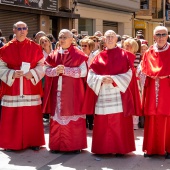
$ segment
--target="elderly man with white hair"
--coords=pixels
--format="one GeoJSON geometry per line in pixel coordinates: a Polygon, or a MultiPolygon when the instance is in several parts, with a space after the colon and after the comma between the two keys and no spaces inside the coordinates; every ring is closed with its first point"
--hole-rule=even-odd
{"type": "Polygon", "coordinates": [[[140,101],[138,89],[136,92],[132,91],[132,86],[134,90],[137,85],[135,74],[134,76],[131,68],[135,58],[133,54],[125,50],[120,48],[116,45],[117,39],[116,33],[112,30],[108,30],[105,34],[105,38],[106,48],[96,56],[91,65],[90,66],[90,71],[89,69],[87,81],[88,85],[86,93],[86,97],[84,102],[83,111],[90,114],[95,114],[94,119],[94,124],[92,142],[92,152],[96,154],[116,154],[116,156],[121,156],[125,154],[135,150],[133,127],[132,115],[140,113],[140,101]],[[137,107],[138,111],[134,108],[137,106],[139,106],[139,108],[137,107]],[[134,98],[139,100],[134,102],[134,98]]]}
{"type": "Polygon", "coordinates": [[[46,75],[44,101],[44,112],[51,113],[50,126],[50,136],[49,147],[52,153],[65,152],[71,151],[73,152],[80,153],[82,149],[87,148],[86,133],[86,117],[81,110],[84,99],[85,89],[85,84],[87,73],[87,66],[86,62],[88,58],[82,51],[72,44],[73,40],[73,34],[68,29],[63,29],[59,32],[59,36],[58,36],[60,48],[53,51],[47,58],[45,62],[46,66],[46,75]]]}
{"type": "Polygon", "coordinates": [[[145,119],[144,134],[143,151],[145,152],[144,156],[146,157],[155,155],[165,155],[165,158],[170,159],[170,108],[169,110],[170,102],[169,98],[170,94],[170,46],[167,42],[168,35],[168,31],[166,27],[162,26],[158,26],[154,29],[153,34],[155,42],[146,52],[143,57],[141,68],[142,73],[145,75],[144,87],[143,98],[143,105],[142,103],[145,119]]]}

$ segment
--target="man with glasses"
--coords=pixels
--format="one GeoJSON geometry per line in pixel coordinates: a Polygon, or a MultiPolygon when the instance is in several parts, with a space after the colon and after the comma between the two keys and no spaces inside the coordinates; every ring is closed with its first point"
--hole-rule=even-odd
{"type": "Polygon", "coordinates": [[[145,76],[143,98],[143,110],[145,118],[144,135],[143,149],[144,153],[144,157],[147,157],[155,155],[165,155],[165,159],[170,159],[170,111],[169,106],[170,108],[170,99],[169,101],[170,92],[170,46],[167,42],[168,35],[168,31],[166,27],[162,26],[158,26],[154,29],[153,33],[155,44],[150,47],[145,53],[141,65],[141,70],[143,75],[145,76]]]}
{"type": "Polygon", "coordinates": [[[0,148],[3,148],[8,151],[15,150],[20,150],[28,148],[35,150],[39,150],[41,146],[45,144],[43,126],[41,106],[41,102],[42,90],[41,80],[44,75],[43,66],[44,58],[42,52],[42,48],[34,42],[26,37],[28,33],[28,27],[26,23],[20,21],[14,24],[13,29],[14,34],[16,34],[16,38],[12,40],[0,49],[0,77],[2,81],[2,103],[2,113],[0,123],[0,148]]]}
{"type": "Polygon", "coordinates": [[[59,36],[58,36],[60,48],[53,51],[47,58],[45,62],[46,69],[45,73],[47,78],[45,82],[43,112],[51,113],[50,126],[49,143],[49,147],[52,153],[65,152],[71,151],[76,153],[80,153],[82,149],[87,148],[86,133],[86,117],[81,110],[84,99],[85,89],[85,84],[87,72],[87,66],[86,62],[88,58],[82,51],[72,44],[73,40],[73,36],[72,32],[66,29],[62,29],[59,33],[59,36]]]}

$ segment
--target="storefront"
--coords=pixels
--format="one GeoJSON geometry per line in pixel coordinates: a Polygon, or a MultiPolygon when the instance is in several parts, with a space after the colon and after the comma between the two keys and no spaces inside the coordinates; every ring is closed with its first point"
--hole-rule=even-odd
{"type": "Polygon", "coordinates": [[[136,33],[138,30],[142,30],[144,37],[146,37],[146,32],[145,32],[147,25],[148,24],[144,21],[139,20],[135,20],[134,22],[135,34],[133,35],[136,35],[136,33]]]}
{"type": "Polygon", "coordinates": [[[12,27],[13,29],[13,24],[17,22],[18,21],[22,21],[27,23],[29,32],[28,37],[32,38],[34,33],[36,33],[41,30],[48,34],[51,33],[56,37],[58,36],[58,31],[59,33],[60,29],[65,28],[71,29],[72,27],[72,20],[75,18],[79,18],[80,16],[76,14],[70,12],[64,11],[59,11],[58,2],[58,0],[29,0],[25,1],[17,0],[0,0],[0,28],[2,31],[7,40],[10,34],[13,34],[12,27]]]}
{"type": "Polygon", "coordinates": [[[152,45],[154,43],[153,36],[153,31],[156,26],[160,25],[160,23],[158,22],[149,21],[145,20],[134,20],[134,36],[135,36],[137,31],[139,30],[143,30],[142,31],[144,35],[144,39],[145,39],[147,40],[149,45],[152,45]]]}
{"type": "Polygon", "coordinates": [[[96,31],[100,31],[103,33],[107,30],[111,29],[112,30],[121,35],[126,34],[132,36],[132,21],[133,13],[131,12],[108,9],[109,8],[95,7],[95,8],[92,6],[84,4],[78,4],[76,12],[78,14],[80,14],[80,18],[79,20],[75,20],[75,23],[74,24],[79,33],[81,33],[81,31],[88,31],[89,35],[94,35],[92,34],[96,31]],[[88,22],[88,27],[86,27],[86,23],[88,22]]]}

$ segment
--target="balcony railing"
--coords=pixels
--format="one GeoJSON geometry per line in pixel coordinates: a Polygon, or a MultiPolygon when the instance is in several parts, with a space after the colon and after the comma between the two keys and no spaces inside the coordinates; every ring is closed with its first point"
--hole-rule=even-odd
{"type": "Polygon", "coordinates": [[[116,0],[78,0],[79,4],[80,3],[92,5],[104,7],[111,8],[113,9],[126,11],[130,12],[134,12],[139,10],[140,8],[140,0],[118,0],[120,1],[116,0]]]}

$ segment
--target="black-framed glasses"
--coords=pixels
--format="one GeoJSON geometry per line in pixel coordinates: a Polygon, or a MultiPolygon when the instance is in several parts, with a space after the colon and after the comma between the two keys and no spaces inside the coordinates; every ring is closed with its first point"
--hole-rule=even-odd
{"type": "Polygon", "coordinates": [[[27,30],[27,27],[18,27],[16,28],[18,31],[25,30],[23,31],[27,30]]]}
{"type": "Polygon", "coordinates": [[[81,45],[81,47],[87,47],[87,45],[81,45]]]}
{"type": "Polygon", "coordinates": [[[154,35],[157,35],[155,36],[160,38],[161,37],[166,37],[168,35],[165,33],[162,34],[158,33],[154,35]]]}

